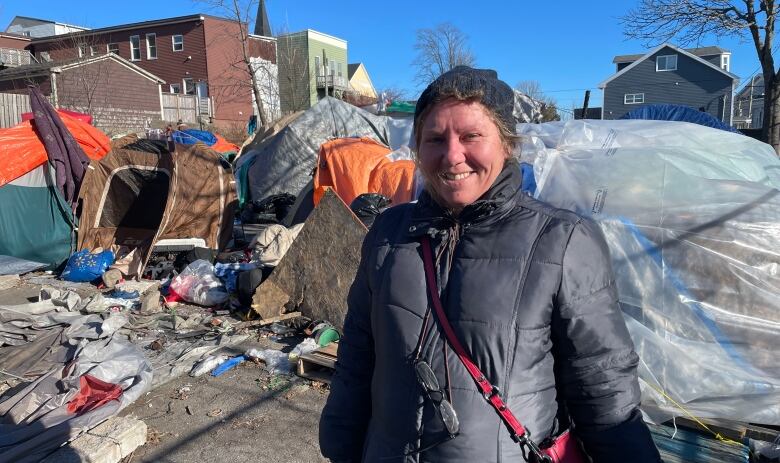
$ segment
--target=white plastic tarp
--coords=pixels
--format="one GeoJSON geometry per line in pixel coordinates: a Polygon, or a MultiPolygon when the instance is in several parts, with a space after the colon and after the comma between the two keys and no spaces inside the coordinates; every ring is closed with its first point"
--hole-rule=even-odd
{"type": "Polygon", "coordinates": [[[52,288],[43,288],[38,302],[11,306],[0,306],[0,331],[13,342],[0,335],[0,365],[5,374],[20,377],[40,376],[21,390],[7,393],[0,400],[0,461],[27,462],[39,461],[64,443],[112,416],[134,401],[152,385],[152,368],[141,349],[115,334],[129,319],[122,313],[112,313],[83,315],[78,311],[92,300],[82,301],[78,293],[52,288]],[[121,387],[123,391],[119,399],[80,414],[68,413],[67,404],[80,392],[80,378],[86,374],[121,387]]]}
{"type": "Polygon", "coordinates": [[[780,425],[780,359],[776,349],[780,333],[780,162],[770,146],[745,136],[682,122],[640,121],[588,121],[517,125],[519,133],[525,136],[523,157],[534,158],[539,199],[592,218],[600,224],[609,244],[621,305],[641,362],[640,371],[645,404],[656,402],[664,412],[655,419],[684,414],[664,393],[698,416],[780,425]]]}

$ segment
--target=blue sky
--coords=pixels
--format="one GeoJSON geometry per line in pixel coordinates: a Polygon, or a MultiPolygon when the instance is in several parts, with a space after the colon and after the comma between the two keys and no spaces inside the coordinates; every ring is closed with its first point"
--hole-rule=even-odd
{"type": "MultiPolygon", "coordinates": [[[[618,17],[635,4],[635,0],[583,1],[570,0],[548,1],[510,0],[502,1],[421,0],[411,1],[403,0],[381,1],[335,0],[328,2],[305,0],[266,0],[273,30],[297,31],[309,28],[348,40],[348,61],[364,63],[377,89],[392,87],[405,89],[412,99],[421,91],[415,84],[413,67],[415,31],[420,28],[431,28],[442,22],[450,22],[466,34],[479,66],[496,69],[502,79],[513,86],[521,80],[534,80],[566,110],[581,104],[585,90],[592,89],[591,106],[600,105],[601,93],[596,86],[614,72],[613,56],[646,51],[644,43],[625,40],[618,17]]],[[[37,17],[96,28],[119,24],[197,13],[213,13],[205,3],[182,0],[135,0],[131,2],[39,0],[5,0],[0,5],[0,28],[4,29],[15,15],[37,17]]],[[[732,51],[732,70],[745,82],[757,69],[758,63],[753,45],[745,39],[718,40],[704,40],[699,45],[718,45],[732,51]]]]}

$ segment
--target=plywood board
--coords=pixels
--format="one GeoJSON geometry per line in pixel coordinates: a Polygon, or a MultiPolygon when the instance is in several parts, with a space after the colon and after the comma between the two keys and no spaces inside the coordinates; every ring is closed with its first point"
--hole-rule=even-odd
{"type": "Polygon", "coordinates": [[[313,319],[326,320],[341,331],[346,313],[347,294],[356,274],[360,259],[360,251],[367,229],[338,196],[329,189],[307,220],[302,230],[272,274],[258,288],[253,298],[253,309],[263,318],[275,317],[285,312],[300,311],[302,315],[313,319]]]}

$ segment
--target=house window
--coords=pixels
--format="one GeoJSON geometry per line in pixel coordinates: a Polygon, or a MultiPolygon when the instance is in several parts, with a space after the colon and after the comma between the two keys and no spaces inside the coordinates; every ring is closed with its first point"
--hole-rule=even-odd
{"type": "Polygon", "coordinates": [[[624,97],[624,104],[640,104],[644,103],[644,93],[637,93],[635,94],[625,94],[624,97]]]}
{"type": "Polygon", "coordinates": [[[315,74],[316,76],[320,76],[322,74],[321,69],[321,60],[319,56],[315,56],[315,74]]]}
{"type": "Polygon", "coordinates": [[[342,63],[340,62],[338,63],[337,64],[337,73],[339,77],[341,77],[343,76],[342,71],[342,63]]]}
{"type": "Polygon", "coordinates": [[[194,79],[190,78],[184,78],[183,81],[183,85],[184,93],[189,95],[193,95],[196,94],[196,89],[194,79]]]}
{"type": "Polygon", "coordinates": [[[51,58],[49,52],[43,51],[39,53],[40,61],[46,62],[50,62],[51,60],[51,58]]]}
{"type": "Polygon", "coordinates": [[[170,84],[170,93],[175,94],[180,94],[181,92],[181,84],[175,83],[174,84],[170,84]]]}
{"type": "Polygon", "coordinates": [[[98,47],[96,46],[90,46],[90,56],[97,56],[99,52],[98,51],[98,47]]]}
{"type": "Polygon", "coordinates": [[[119,54],[119,44],[117,43],[110,43],[108,44],[107,45],[107,52],[110,53],[119,54]]]}
{"type": "Polygon", "coordinates": [[[184,44],[183,35],[173,35],[172,38],[172,48],[174,52],[183,51],[184,49],[184,44]]]}
{"type": "Polygon", "coordinates": [[[81,57],[85,57],[87,54],[87,45],[78,45],[78,56],[81,57]]]}
{"type": "Polygon", "coordinates": [[[146,35],[147,59],[151,60],[153,59],[157,59],[156,35],[156,34],[152,33],[146,35]]]}
{"type": "Polygon", "coordinates": [[[666,55],[664,56],[658,56],[656,59],[656,71],[672,71],[677,70],[677,55],[666,55]]]}
{"type": "Polygon", "coordinates": [[[721,67],[724,71],[730,72],[730,55],[721,55],[721,67]]]}
{"type": "Polygon", "coordinates": [[[329,60],[329,69],[328,71],[330,76],[334,76],[336,72],[335,60],[329,60]]]}
{"type": "Polygon", "coordinates": [[[131,61],[137,61],[141,60],[140,41],[140,36],[135,35],[130,37],[130,47],[131,51],[130,55],[131,61]]]}

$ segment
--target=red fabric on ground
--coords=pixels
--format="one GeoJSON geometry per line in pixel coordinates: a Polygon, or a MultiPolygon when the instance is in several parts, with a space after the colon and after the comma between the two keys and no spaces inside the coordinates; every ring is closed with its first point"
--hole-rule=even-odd
{"type": "Polygon", "coordinates": [[[69,413],[81,414],[95,409],[113,400],[117,400],[121,395],[123,391],[119,385],[105,382],[85,373],[80,379],[80,391],[67,405],[67,409],[69,413]]]}

